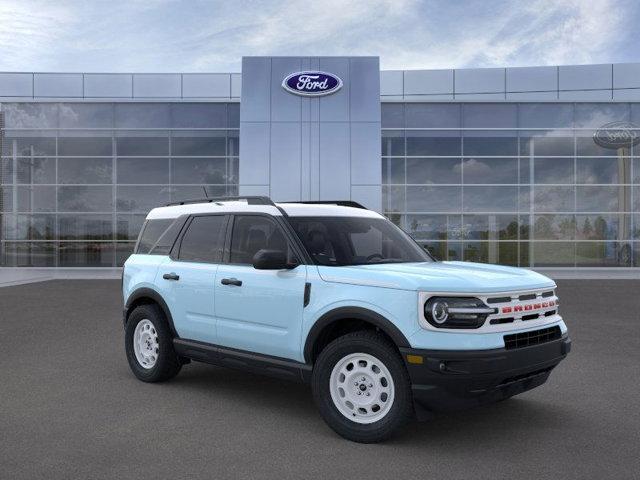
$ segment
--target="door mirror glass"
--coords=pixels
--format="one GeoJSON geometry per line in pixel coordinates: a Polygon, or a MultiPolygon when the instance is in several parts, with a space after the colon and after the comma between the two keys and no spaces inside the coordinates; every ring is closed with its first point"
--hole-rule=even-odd
{"type": "Polygon", "coordinates": [[[295,268],[297,264],[288,262],[286,252],[279,250],[261,249],[253,256],[253,265],[255,269],[264,270],[278,270],[295,268]]]}

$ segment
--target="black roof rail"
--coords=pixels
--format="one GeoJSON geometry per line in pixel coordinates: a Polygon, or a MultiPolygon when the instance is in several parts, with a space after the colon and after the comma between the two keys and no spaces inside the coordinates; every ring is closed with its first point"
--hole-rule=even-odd
{"type": "Polygon", "coordinates": [[[363,209],[368,210],[368,208],[359,203],[351,200],[341,200],[335,201],[323,200],[318,201],[300,201],[278,202],[281,203],[306,204],[320,204],[341,206],[348,207],[363,209]]]}
{"type": "Polygon", "coordinates": [[[206,203],[214,203],[228,201],[246,200],[248,205],[266,205],[275,206],[274,202],[267,196],[225,196],[223,197],[217,197],[194,199],[180,201],[168,203],[166,206],[172,206],[193,204],[206,203]]]}

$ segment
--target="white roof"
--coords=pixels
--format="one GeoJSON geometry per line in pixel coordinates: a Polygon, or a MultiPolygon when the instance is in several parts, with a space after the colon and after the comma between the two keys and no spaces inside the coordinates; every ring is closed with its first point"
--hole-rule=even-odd
{"type": "MultiPolygon", "coordinates": [[[[276,216],[281,216],[282,212],[277,207],[270,205],[261,205],[249,204],[241,200],[230,201],[195,203],[155,208],[149,212],[146,219],[176,218],[184,214],[207,213],[243,212],[250,213],[265,213],[276,216]]],[[[327,204],[276,203],[277,206],[282,208],[288,216],[338,216],[378,218],[382,216],[374,211],[364,209],[327,204]]]]}

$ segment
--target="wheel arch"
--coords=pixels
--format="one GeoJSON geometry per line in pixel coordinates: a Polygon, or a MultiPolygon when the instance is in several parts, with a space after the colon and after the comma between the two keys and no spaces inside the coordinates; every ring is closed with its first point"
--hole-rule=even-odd
{"type": "Polygon", "coordinates": [[[174,338],[179,338],[179,337],[175,328],[172,316],[168,306],[160,294],[156,291],[150,288],[142,287],[133,291],[126,301],[125,306],[123,320],[125,326],[131,312],[139,305],[148,304],[157,304],[165,314],[169,327],[174,338]]]}
{"type": "Polygon", "coordinates": [[[357,325],[380,331],[394,343],[396,347],[410,347],[410,343],[398,327],[385,317],[374,311],[360,307],[340,307],[323,314],[314,324],[306,337],[303,353],[306,363],[312,364],[323,346],[333,339],[332,335],[340,331],[342,327],[347,327],[347,331],[358,330],[357,325]]]}

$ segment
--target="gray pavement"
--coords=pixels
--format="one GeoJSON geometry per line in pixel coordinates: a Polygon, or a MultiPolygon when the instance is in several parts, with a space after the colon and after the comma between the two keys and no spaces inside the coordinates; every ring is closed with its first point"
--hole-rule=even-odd
{"type": "Polygon", "coordinates": [[[411,424],[392,440],[380,445],[360,445],[343,440],[326,427],[314,407],[309,389],[305,386],[201,364],[187,365],[171,383],[149,385],[138,381],[130,373],[124,356],[119,282],[111,280],[67,280],[0,288],[0,479],[252,478],[311,479],[315,478],[366,479],[443,478],[638,479],[640,463],[640,281],[606,280],[558,281],[561,311],[570,329],[574,347],[570,357],[557,368],[546,385],[502,403],[453,414],[441,415],[429,422],[411,424]]]}

